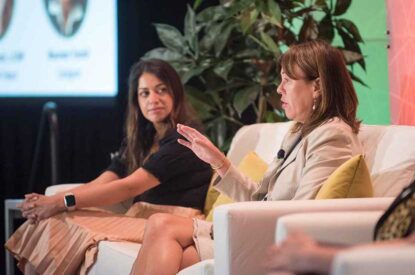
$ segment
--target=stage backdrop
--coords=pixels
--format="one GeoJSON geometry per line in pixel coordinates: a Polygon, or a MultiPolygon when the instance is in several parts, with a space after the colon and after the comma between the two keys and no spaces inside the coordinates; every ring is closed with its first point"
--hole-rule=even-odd
{"type": "Polygon", "coordinates": [[[414,55],[415,45],[415,19],[414,15],[415,9],[415,0],[387,0],[388,20],[388,25],[390,44],[390,48],[388,52],[389,70],[391,114],[391,124],[415,125],[415,59],[414,55]]]}
{"type": "Polygon", "coordinates": [[[355,83],[360,103],[358,114],[365,124],[390,124],[415,125],[415,59],[413,55],[415,48],[415,18],[413,14],[415,10],[415,0],[354,0],[345,17],[356,23],[365,42],[361,48],[366,60],[366,73],[359,67],[355,67],[355,73],[366,82],[368,88],[355,83]]]}
{"type": "Polygon", "coordinates": [[[388,50],[387,48],[388,42],[386,34],[386,8],[384,0],[354,0],[351,5],[345,18],[352,20],[357,25],[364,40],[364,44],[361,45],[362,53],[365,57],[366,63],[366,72],[356,65],[353,71],[368,85],[366,87],[355,82],[354,84],[358,94],[359,102],[358,116],[366,124],[390,124],[390,111],[389,94],[388,71],[388,50]]]}

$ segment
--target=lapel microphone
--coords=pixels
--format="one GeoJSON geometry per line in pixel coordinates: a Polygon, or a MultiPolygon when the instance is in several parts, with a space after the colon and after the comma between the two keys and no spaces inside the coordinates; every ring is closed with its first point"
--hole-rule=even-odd
{"type": "Polygon", "coordinates": [[[280,159],[284,159],[285,155],[285,151],[286,150],[280,149],[277,154],[277,158],[280,159]]]}
{"type": "Polygon", "coordinates": [[[285,161],[291,153],[295,147],[299,144],[301,140],[301,136],[292,144],[291,148],[289,148],[287,153],[286,155],[286,151],[284,149],[280,149],[277,153],[277,159],[283,159],[285,161]]]}

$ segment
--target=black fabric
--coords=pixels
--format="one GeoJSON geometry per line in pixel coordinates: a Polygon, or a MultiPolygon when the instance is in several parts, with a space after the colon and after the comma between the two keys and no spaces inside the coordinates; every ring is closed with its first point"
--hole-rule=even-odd
{"type": "MultiPolygon", "coordinates": [[[[181,137],[175,130],[169,132],[164,138],[159,141],[159,150],[151,155],[145,162],[142,167],[154,176],[160,181],[160,185],[157,186],[136,197],[134,201],[143,201],[156,204],[175,205],[195,208],[203,211],[205,199],[212,173],[210,166],[202,161],[190,150],[176,141],[181,137]]],[[[127,167],[125,159],[125,147],[123,144],[119,151],[112,156],[112,161],[107,170],[111,171],[122,177],[126,176],[127,172],[127,167]]]]}
{"type": "Polygon", "coordinates": [[[126,150],[126,141],[124,140],[120,148],[117,152],[113,153],[111,153],[111,161],[110,165],[106,168],[107,171],[111,171],[118,175],[121,178],[127,176],[127,165],[125,152],[126,150]]]}
{"type": "Polygon", "coordinates": [[[374,234],[374,239],[375,241],[396,239],[400,238],[404,238],[415,232],[415,179],[409,186],[403,189],[403,190],[392,203],[391,205],[381,217],[377,223],[375,227],[374,234]]]}

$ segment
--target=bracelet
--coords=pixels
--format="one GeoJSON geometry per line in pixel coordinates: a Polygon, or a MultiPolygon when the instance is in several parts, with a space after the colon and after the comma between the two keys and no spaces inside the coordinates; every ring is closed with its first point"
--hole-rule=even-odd
{"type": "Polygon", "coordinates": [[[217,170],[223,167],[225,163],[225,161],[223,161],[218,165],[214,165],[210,164],[210,165],[213,170],[217,170]]]}

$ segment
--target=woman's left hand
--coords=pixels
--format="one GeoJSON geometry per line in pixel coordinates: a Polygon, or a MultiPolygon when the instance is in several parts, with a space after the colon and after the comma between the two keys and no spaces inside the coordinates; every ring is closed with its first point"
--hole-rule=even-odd
{"type": "Polygon", "coordinates": [[[40,194],[34,193],[25,195],[25,201],[18,206],[22,212],[22,216],[28,219],[32,223],[36,223],[43,219],[45,219],[65,210],[65,208],[61,206],[57,197],[55,196],[45,196],[40,194]]]}

